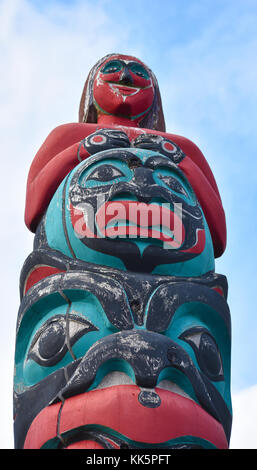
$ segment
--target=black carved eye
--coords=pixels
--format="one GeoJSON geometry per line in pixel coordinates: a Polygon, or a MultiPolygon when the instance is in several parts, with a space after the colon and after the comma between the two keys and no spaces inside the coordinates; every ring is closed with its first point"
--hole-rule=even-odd
{"type": "Polygon", "coordinates": [[[175,178],[170,175],[164,175],[160,173],[159,172],[158,176],[165,184],[166,185],[171,189],[178,193],[182,194],[186,197],[189,197],[188,194],[180,182],[175,178]]]}
{"type": "Polygon", "coordinates": [[[216,342],[210,333],[205,329],[201,327],[196,327],[188,330],[183,333],[179,338],[190,344],[194,351],[199,365],[202,371],[210,380],[215,381],[219,381],[224,380],[223,369],[222,361],[220,353],[216,342]]]}
{"type": "Polygon", "coordinates": [[[78,315],[70,314],[68,315],[58,315],[45,322],[38,331],[32,341],[28,354],[28,359],[32,359],[41,366],[45,366],[47,367],[56,365],[65,355],[68,350],[68,344],[71,346],[83,335],[91,331],[97,331],[98,329],[87,320],[78,315]]]}
{"type": "Polygon", "coordinates": [[[122,176],[125,176],[123,172],[115,167],[109,164],[106,164],[99,166],[90,173],[87,177],[87,181],[93,180],[97,181],[104,182],[110,181],[122,176]]]}

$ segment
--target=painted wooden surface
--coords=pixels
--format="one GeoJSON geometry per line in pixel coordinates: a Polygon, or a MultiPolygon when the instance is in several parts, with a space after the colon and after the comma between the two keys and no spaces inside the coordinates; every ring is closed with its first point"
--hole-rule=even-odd
{"type": "Polygon", "coordinates": [[[170,449],[229,448],[232,417],[230,390],[231,322],[227,298],[228,286],[226,276],[215,272],[215,259],[223,254],[226,247],[226,222],[222,203],[215,179],[206,159],[198,147],[185,137],[166,132],[160,92],[155,74],[138,58],[111,53],[97,62],[88,75],[81,98],[78,123],[69,123],[56,127],[49,135],[33,159],[28,176],[25,215],[25,224],[35,234],[32,252],[25,261],[20,276],[20,305],[17,321],[14,388],[14,431],[16,448],[75,449],[165,448],[170,449]]]}

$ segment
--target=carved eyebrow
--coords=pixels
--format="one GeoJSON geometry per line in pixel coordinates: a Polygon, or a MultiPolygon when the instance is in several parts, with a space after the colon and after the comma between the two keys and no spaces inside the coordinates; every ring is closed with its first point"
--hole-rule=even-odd
{"type": "Polygon", "coordinates": [[[150,300],[148,308],[148,315],[146,323],[147,329],[160,333],[168,329],[172,319],[181,305],[192,302],[199,302],[199,295],[200,297],[200,303],[212,308],[216,315],[222,319],[227,330],[229,337],[231,337],[231,321],[229,308],[224,298],[219,294],[209,287],[202,285],[200,286],[196,283],[190,282],[184,283],[183,281],[178,284],[174,283],[168,283],[158,287],[155,291],[150,300]],[[162,315],[158,314],[161,310],[162,315]]]}
{"type": "Polygon", "coordinates": [[[190,191],[189,192],[193,193],[193,191],[189,181],[179,167],[167,157],[162,156],[158,154],[158,155],[150,157],[151,158],[147,159],[144,165],[146,167],[155,170],[159,169],[159,168],[172,170],[181,180],[186,186],[190,191]]]}
{"type": "Polygon", "coordinates": [[[126,293],[120,283],[101,274],[95,274],[93,278],[91,273],[80,273],[79,278],[75,270],[71,272],[53,275],[51,279],[50,287],[48,278],[43,279],[33,286],[24,297],[21,303],[18,314],[17,327],[17,334],[24,317],[31,308],[36,310],[36,305],[38,301],[45,299],[51,294],[59,297],[58,305],[60,305],[60,298],[63,305],[69,305],[69,299],[63,292],[67,290],[77,290],[89,292],[97,298],[111,324],[119,330],[133,328],[133,322],[132,315],[127,298],[126,293]]]}
{"type": "Polygon", "coordinates": [[[152,156],[148,158],[145,162],[144,166],[148,167],[152,169],[156,169],[161,167],[164,168],[172,169],[180,174],[182,174],[181,170],[179,169],[177,165],[168,158],[160,155],[160,154],[155,155],[157,156],[152,156]]]}
{"type": "Polygon", "coordinates": [[[98,153],[90,157],[84,161],[84,165],[81,166],[80,170],[80,174],[86,169],[98,162],[105,162],[105,160],[110,159],[119,160],[128,164],[131,161],[138,162],[138,165],[143,166],[144,164],[140,158],[133,153],[122,149],[117,150],[115,149],[104,150],[104,155],[100,155],[101,152],[98,153]]]}
{"type": "Polygon", "coordinates": [[[85,163],[81,169],[83,171],[91,166],[97,162],[106,160],[107,159],[115,159],[120,160],[126,163],[128,163],[133,160],[135,163],[137,160],[140,166],[144,166],[148,168],[155,169],[160,167],[165,168],[172,169],[178,172],[183,178],[183,174],[176,164],[166,157],[159,154],[153,155],[143,161],[137,155],[127,150],[110,149],[105,151],[104,155],[100,155],[100,152],[92,156],[85,160],[85,163]]]}

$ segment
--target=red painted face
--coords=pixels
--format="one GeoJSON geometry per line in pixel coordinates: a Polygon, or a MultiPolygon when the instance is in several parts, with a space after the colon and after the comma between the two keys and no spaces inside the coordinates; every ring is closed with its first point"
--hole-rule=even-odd
{"type": "Polygon", "coordinates": [[[154,87],[152,78],[143,63],[133,57],[118,55],[110,58],[103,63],[97,72],[95,77],[93,91],[94,101],[99,111],[108,114],[125,117],[137,121],[141,120],[152,105],[154,97],[154,87]]]}

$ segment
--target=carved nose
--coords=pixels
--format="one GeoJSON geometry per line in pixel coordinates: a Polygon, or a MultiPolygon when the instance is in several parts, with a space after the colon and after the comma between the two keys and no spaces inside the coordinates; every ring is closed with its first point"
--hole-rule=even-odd
{"type": "Polygon", "coordinates": [[[132,181],[136,182],[138,184],[136,185],[148,187],[154,184],[155,184],[155,182],[153,178],[153,170],[145,167],[139,167],[134,169],[134,177],[132,181]]]}
{"type": "MultiPolygon", "coordinates": [[[[154,332],[143,330],[126,330],[104,337],[98,341],[90,348],[82,359],[78,361],[76,370],[61,391],[61,395],[64,399],[87,391],[94,381],[98,370],[104,363],[118,359],[128,362],[134,371],[136,384],[140,387],[155,389],[160,372],[169,367],[177,369],[186,376],[193,389],[197,399],[202,407],[216,419],[221,422],[228,437],[230,433],[231,417],[224,401],[216,389],[211,383],[195,366],[187,352],[177,343],[165,336],[154,332]]],[[[59,395],[55,398],[59,400],[59,395]]]]}
{"type": "Polygon", "coordinates": [[[168,352],[171,347],[173,352],[176,346],[172,340],[160,334],[147,331],[126,330],[104,337],[96,342],[86,353],[80,362],[75,372],[67,384],[62,390],[62,395],[65,399],[75,394],[84,393],[93,382],[97,372],[103,363],[117,359],[127,361],[134,371],[136,381],[137,385],[150,388],[155,388],[158,377],[163,368],[170,366],[170,361],[168,357],[168,352]]]}
{"type": "Polygon", "coordinates": [[[124,84],[125,85],[133,85],[133,79],[127,66],[125,66],[121,74],[120,79],[120,83],[124,84]]]}

